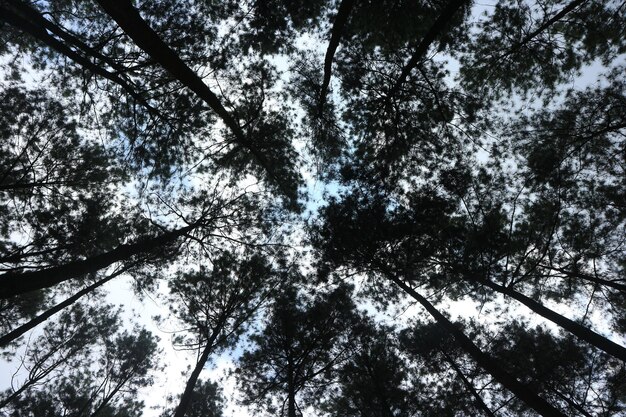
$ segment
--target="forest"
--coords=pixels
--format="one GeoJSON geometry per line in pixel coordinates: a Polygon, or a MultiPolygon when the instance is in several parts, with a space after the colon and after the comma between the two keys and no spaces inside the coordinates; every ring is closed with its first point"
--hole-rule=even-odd
{"type": "Polygon", "coordinates": [[[626,416],[626,0],[0,0],[0,417],[291,417],[626,416]]]}

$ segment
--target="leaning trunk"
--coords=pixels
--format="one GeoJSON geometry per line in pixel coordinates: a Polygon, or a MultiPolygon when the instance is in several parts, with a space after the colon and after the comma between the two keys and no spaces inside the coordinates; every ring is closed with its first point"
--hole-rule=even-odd
{"type": "Polygon", "coordinates": [[[121,245],[110,251],[82,260],[70,262],[64,265],[31,272],[11,272],[0,275],[0,299],[4,299],[31,291],[50,287],[71,279],[79,277],[89,273],[94,273],[116,262],[126,260],[136,255],[149,252],[155,249],[172,242],[197,227],[197,223],[174,230],[153,238],[145,239],[129,245],[121,245]]]}
{"type": "Polygon", "coordinates": [[[394,275],[390,273],[385,273],[386,277],[397,285],[424,307],[444,330],[453,336],[462,349],[463,349],[484,369],[497,381],[542,416],[549,417],[559,416],[566,417],[563,413],[554,407],[545,400],[539,396],[525,385],[519,382],[516,378],[500,367],[496,361],[477,347],[460,329],[451,322],[426,299],[394,275]]]}
{"type": "Polygon", "coordinates": [[[457,374],[465,386],[467,390],[471,393],[475,400],[476,405],[483,411],[486,416],[491,417],[496,417],[486,404],[480,395],[476,390],[474,386],[467,378],[459,367],[449,355],[445,351],[441,350],[442,355],[446,361],[453,369],[457,374]]]}
{"type": "Polygon", "coordinates": [[[494,290],[519,301],[533,311],[563,328],[567,330],[579,338],[602,350],[612,356],[626,362],[626,348],[620,345],[561,315],[530,298],[510,288],[492,282],[488,280],[479,280],[478,282],[494,290]]]}
{"type": "Polygon", "coordinates": [[[200,374],[210,355],[214,347],[215,341],[222,330],[225,323],[225,317],[222,317],[213,331],[205,346],[204,350],[188,380],[184,391],[180,399],[179,404],[175,412],[174,417],[184,417],[191,404],[193,397],[193,391],[194,389],[200,374]]]}
{"type": "Polygon", "coordinates": [[[333,59],[334,55],[339,44],[343,29],[347,22],[351,11],[356,1],[354,0],[342,0],[339,6],[331,32],[331,37],[325,56],[323,82],[320,91],[318,106],[318,110],[321,115],[325,102],[328,89],[330,83],[333,59]]]}
{"type": "Polygon", "coordinates": [[[0,337],[0,348],[12,342],[28,331],[32,329],[63,309],[71,305],[83,296],[93,291],[104,284],[108,282],[115,277],[127,271],[130,268],[123,268],[123,269],[108,276],[85,288],[78,292],[74,295],[51,308],[15,329],[4,336],[0,337]]]}

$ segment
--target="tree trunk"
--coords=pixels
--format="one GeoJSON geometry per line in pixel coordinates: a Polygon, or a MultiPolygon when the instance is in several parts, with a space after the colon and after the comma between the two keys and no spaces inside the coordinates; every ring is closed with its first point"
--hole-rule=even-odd
{"type": "Polygon", "coordinates": [[[296,411],[295,388],[294,376],[294,372],[291,360],[289,357],[288,362],[288,370],[287,368],[288,376],[288,417],[297,417],[296,411]]]}
{"type": "Polygon", "coordinates": [[[120,245],[116,248],[108,252],[93,256],[87,259],[70,262],[66,264],[37,271],[25,272],[11,272],[0,275],[0,299],[4,299],[31,291],[50,287],[73,278],[77,278],[86,274],[96,272],[116,262],[126,260],[135,255],[149,252],[163,245],[173,242],[178,238],[198,227],[199,223],[195,223],[188,226],[170,231],[156,237],[145,239],[129,245],[120,245]]]}
{"type": "Polygon", "coordinates": [[[320,92],[318,108],[319,113],[321,114],[325,103],[327,91],[330,83],[333,58],[337,48],[345,25],[356,0],[342,0],[335,18],[331,32],[331,38],[325,55],[324,72],[323,81],[320,92]]]}
{"type": "Polygon", "coordinates": [[[204,350],[197,363],[188,380],[184,391],[175,412],[174,417],[184,417],[192,401],[193,391],[194,389],[200,374],[209,357],[209,356],[213,349],[215,341],[223,328],[226,318],[222,317],[212,332],[211,336],[208,340],[204,350]]]}
{"type": "Polygon", "coordinates": [[[443,329],[453,336],[459,345],[484,369],[493,376],[496,381],[509,390],[520,399],[542,416],[547,417],[554,417],[556,416],[565,417],[565,415],[542,398],[525,385],[519,382],[516,378],[500,367],[498,363],[491,357],[482,351],[456,326],[451,322],[426,299],[398,278],[393,273],[383,272],[387,278],[404,290],[408,294],[421,304],[443,329]]]}
{"type": "Polygon", "coordinates": [[[581,339],[602,350],[612,356],[626,362],[626,349],[622,346],[563,316],[550,309],[530,298],[510,288],[492,282],[488,280],[480,280],[476,281],[496,291],[519,301],[533,311],[563,328],[567,330],[581,339]]]}
{"type": "Polygon", "coordinates": [[[0,347],[5,346],[19,337],[29,330],[35,327],[49,318],[53,315],[77,301],[81,297],[91,292],[109,281],[115,277],[127,271],[130,268],[123,268],[123,269],[108,276],[85,288],[58,304],[3,336],[0,339],[0,347]]]}
{"type": "Polygon", "coordinates": [[[23,392],[32,385],[35,383],[27,383],[23,385],[19,388],[19,389],[15,391],[8,396],[2,400],[0,402],[0,410],[4,408],[8,405],[14,400],[21,395],[22,391],[23,392]]]}
{"type": "Polygon", "coordinates": [[[257,162],[278,185],[282,187],[282,181],[275,174],[272,165],[248,138],[238,123],[224,107],[219,99],[196,73],[179,57],[177,53],[168,46],[141,16],[129,0],[97,0],[97,2],[105,11],[135,43],[139,47],[164,68],[175,78],[192,91],[212,108],[234,135],[238,144],[250,152],[257,162]]]}

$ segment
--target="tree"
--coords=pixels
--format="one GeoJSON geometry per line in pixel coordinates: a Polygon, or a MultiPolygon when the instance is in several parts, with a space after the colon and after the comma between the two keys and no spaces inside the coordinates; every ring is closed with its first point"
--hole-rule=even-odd
{"type": "MultiPolygon", "coordinates": [[[[41,390],[35,391],[18,400],[15,405],[6,415],[10,417],[25,416],[36,416],[57,417],[70,415],[83,416],[89,416],[91,410],[83,405],[91,403],[88,394],[77,391],[75,386],[86,383],[85,379],[82,375],[76,378],[62,376],[55,380],[49,390],[41,390]]],[[[118,405],[107,405],[102,407],[97,415],[111,417],[136,417],[141,416],[141,403],[125,397],[126,402],[118,405]]]]}
{"type": "Polygon", "coordinates": [[[626,327],[624,148],[626,112],[624,65],[626,16],[622,2],[599,0],[503,0],[492,6],[461,0],[206,1],[190,0],[0,0],[0,342],[9,361],[35,371],[4,394],[10,413],[84,414],[139,415],[142,405],[130,396],[150,384],[139,350],[157,352],[153,339],[140,330],[118,329],[114,313],[99,311],[105,291],[129,281],[137,298],[161,301],[180,325],[173,344],[197,355],[174,415],[222,412],[217,385],[202,382],[202,371],[217,353],[233,353],[244,404],[254,410],[295,416],[309,412],[366,415],[615,415],[623,412],[626,351],[623,338],[626,327]],[[447,305],[476,306],[457,318],[447,305]],[[241,340],[251,342],[240,359],[236,353],[241,340]]]}
{"type": "MultiPolygon", "coordinates": [[[[368,319],[361,321],[355,334],[348,343],[350,353],[344,361],[337,366],[335,382],[336,386],[322,405],[322,409],[334,415],[373,417],[409,416],[414,414],[424,400],[420,395],[418,388],[410,385],[408,366],[398,352],[397,339],[393,329],[384,327],[378,328],[368,319]]],[[[329,382],[334,381],[330,377],[329,382]]]]}
{"type": "MultiPolygon", "coordinates": [[[[623,364],[607,355],[598,354],[569,335],[555,335],[543,327],[532,327],[518,321],[506,325],[503,334],[494,336],[491,342],[491,350],[495,356],[509,367],[520,373],[541,392],[554,403],[561,403],[563,408],[573,415],[605,415],[618,414],[623,411],[618,392],[620,388],[614,386],[615,376],[623,371],[623,364]],[[514,357],[520,351],[532,353],[521,358],[514,357]],[[586,388],[594,384],[598,389],[591,393],[586,388]]],[[[513,409],[524,409],[513,400],[511,405],[513,409]]]]}
{"type": "MultiPolygon", "coordinates": [[[[189,417],[222,417],[223,415],[222,409],[224,401],[220,388],[216,383],[209,381],[198,381],[195,387],[188,407],[185,415],[189,417]]],[[[162,417],[168,417],[174,414],[175,410],[173,409],[167,409],[162,413],[162,417]]]]}
{"type": "MultiPolygon", "coordinates": [[[[317,239],[324,244],[325,260],[336,265],[346,265],[357,270],[377,272],[400,287],[423,305],[436,320],[451,333],[478,362],[488,367],[492,366],[479,350],[446,319],[423,295],[417,293],[413,287],[418,284],[427,285],[436,289],[458,283],[464,289],[481,285],[505,294],[521,302],[532,310],[615,357],[624,360],[624,347],[561,315],[507,286],[494,283],[488,274],[496,274],[497,270],[490,258],[503,256],[490,251],[500,251],[503,247],[484,242],[498,236],[490,223],[477,225],[484,228],[485,234],[471,236],[476,232],[477,220],[472,218],[472,223],[466,230],[461,218],[449,217],[455,206],[429,189],[407,195],[407,206],[399,205],[392,211],[388,210],[383,196],[364,197],[359,201],[357,196],[350,196],[342,202],[326,208],[326,223],[321,226],[317,239]],[[471,231],[469,235],[465,235],[463,230],[471,231]],[[490,269],[484,268],[483,259],[490,269]]],[[[505,385],[510,377],[500,374],[500,369],[493,369],[493,376],[505,385]]],[[[517,385],[513,380],[512,390],[517,385]]]]}
{"type": "MultiPolygon", "coordinates": [[[[471,361],[466,361],[463,352],[446,331],[440,326],[435,323],[411,323],[411,326],[403,330],[400,334],[401,349],[405,352],[417,371],[417,376],[429,390],[431,400],[425,406],[427,414],[453,415],[461,410],[465,413],[483,415],[492,417],[496,415],[485,401],[483,393],[489,382],[481,381],[481,373],[473,368],[471,361]]],[[[490,402],[495,403],[493,397],[490,402]]]]}
{"type": "Polygon", "coordinates": [[[292,286],[286,286],[275,299],[265,326],[260,332],[251,336],[252,347],[243,354],[236,372],[244,397],[244,404],[248,404],[270,413],[277,412],[292,417],[302,415],[302,410],[298,405],[298,398],[304,396],[308,402],[313,401],[319,388],[316,382],[325,374],[329,373],[345,356],[347,350],[340,341],[345,337],[352,323],[354,305],[350,298],[350,288],[345,286],[336,289],[326,294],[320,294],[303,305],[297,289],[292,286]]]}
{"type": "Polygon", "coordinates": [[[174,416],[181,417],[187,415],[195,394],[194,390],[201,372],[211,355],[235,344],[239,335],[243,332],[248,321],[252,319],[256,311],[272,289],[276,274],[266,260],[258,255],[239,258],[233,253],[227,253],[214,260],[210,272],[202,265],[198,271],[184,274],[171,282],[172,301],[170,304],[172,312],[185,326],[189,336],[179,335],[175,338],[175,344],[182,348],[197,350],[199,355],[195,366],[189,378],[174,416]]]}
{"type": "MultiPolygon", "coordinates": [[[[19,413],[23,409],[33,413],[49,406],[51,400],[55,404],[50,412],[54,415],[63,415],[70,410],[77,415],[95,415],[117,409],[124,410],[129,407],[136,413],[139,408],[134,399],[138,388],[148,386],[152,382],[148,374],[157,364],[157,346],[152,334],[143,329],[135,328],[132,333],[120,330],[119,312],[111,309],[111,305],[97,305],[87,308],[80,304],[74,304],[70,309],[64,310],[56,322],[50,323],[43,329],[43,334],[27,345],[21,366],[27,372],[18,388],[6,391],[0,403],[0,408],[8,408],[10,413],[19,413]],[[99,366],[94,370],[89,366],[94,360],[99,366]]],[[[14,377],[20,378],[18,372],[14,377]]]]}
{"type": "Polygon", "coordinates": [[[127,333],[118,336],[108,348],[101,361],[104,366],[96,373],[80,369],[60,374],[42,389],[32,390],[12,401],[7,416],[27,415],[43,415],[52,417],[69,415],[78,416],[107,416],[126,417],[142,415],[142,403],[136,400],[137,390],[152,383],[147,373],[156,364],[156,343],[148,332],[141,330],[136,337],[127,333]]]}
{"type": "MultiPolygon", "coordinates": [[[[117,186],[125,180],[123,172],[115,167],[112,153],[98,144],[84,142],[78,133],[78,127],[62,104],[42,90],[29,91],[19,87],[6,87],[0,94],[0,101],[2,143],[0,153],[3,169],[0,175],[0,194],[2,242],[0,246],[0,260],[3,272],[11,275],[29,269],[52,267],[79,255],[88,256],[95,252],[108,249],[123,230],[124,224],[121,217],[111,213],[115,208],[113,194],[117,186]],[[20,240],[7,238],[19,234],[20,240]],[[111,227],[116,221],[119,228],[111,227]]],[[[3,317],[11,317],[11,312],[26,316],[36,313],[38,305],[45,306],[48,298],[44,291],[21,297],[14,297],[10,302],[2,301],[3,317]]],[[[5,323],[2,330],[6,330],[15,323],[5,323]]]]}
{"type": "Polygon", "coordinates": [[[28,372],[23,381],[17,388],[13,388],[4,393],[1,406],[6,407],[34,386],[51,379],[56,375],[62,374],[64,370],[73,367],[79,368],[85,363],[86,357],[82,353],[99,342],[98,337],[101,334],[106,338],[111,336],[119,325],[117,313],[95,309],[97,308],[85,309],[83,305],[78,304],[63,312],[56,323],[49,323],[43,330],[43,334],[35,340],[32,346],[28,346],[25,356],[22,360],[22,366],[28,372]],[[94,321],[88,324],[84,318],[88,315],[94,317],[94,321]]]}
{"type": "Polygon", "coordinates": [[[110,280],[127,271],[127,269],[121,269],[109,275],[82,289],[75,294],[19,326],[9,332],[0,338],[0,347],[3,347],[8,344],[13,342],[27,332],[42,323],[55,314],[70,306],[84,296],[92,294],[94,290],[110,281],[110,280]]]}
{"type": "MultiPolygon", "coordinates": [[[[571,336],[554,335],[547,328],[530,326],[520,321],[514,321],[503,325],[495,331],[487,329],[477,323],[457,323],[471,333],[476,342],[496,360],[520,378],[526,384],[533,387],[553,404],[557,404],[570,415],[609,415],[619,412],[619,399],[610,397],[616,393],[611,381],[623,365],[606,355],[598,355],[571,336]],[[586,388],[595,384],[599,388],[592,393],[586,388]]],[[[416,363],[421,378],[427,381],[436,375],[434,383],[443,384],[447,389],[437,388],[443,406],[451,413],[460,406],[467,413],[478,413],[482,415],[497,415],[495,410],[506,410],[507,415],[520,415],[532,412],[527,406],[490,381],[489,376],[468,361],[463,351],[440,327],[433,323],[415,323],[410,327],[403,330],[400,336],[401,342],[411,361],[416,363]],[[472,395],[462,396],[459,391],[468,391],[472,395]],[[468,405],[477,411],[468,411],[468,405]],[[490,409],[486,401],[492,404],[490,409]]]]}

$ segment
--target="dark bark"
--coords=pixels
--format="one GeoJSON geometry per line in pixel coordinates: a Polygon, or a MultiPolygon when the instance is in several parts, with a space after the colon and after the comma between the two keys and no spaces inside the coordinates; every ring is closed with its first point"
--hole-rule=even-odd
{"type": "Polygon", "coordinates": [[[465,5],[470,3],[466,0],[451,0],[446,6],[442,12],[424,36],[417,47],[407,64],[403,67],[400,75],[387,94],[388,101],[396,94],[411,72],[419,63],[428,50],[431,45],[442,32],[447,29],[448,25],[457,12],[465,5]]]}
{"type": "Polygon", "coordinates": [[[0,347],[3,347],[15,340],[28,331],[32,329],[49,318],[63,309],[71,305],[83,296],[89,293],[130,269],[131,268],[124,268],[119,271],[112,274],[83,289],[65,300],[44,312],[5,335],[0,338],[0,347]]]}
{"type": "Polygon", "coordinates": [[[223,315],[207,342],[203,351],[199,359],[186,384],[185,390],[181,396],[180,400],[173,417],[184,417],[191,403],[194,389],[200,374],[206,363],[214,347],[215,341],[222,330],[226,320],[225,316],[223,315]]]}
{"type": "Polygon", "coordinates": [[[127,82],[117,75],[95,64],[85,57],[81,55],[48,33],[46,29],[22,16],[13,10],[0,5],[0,19],[5,21],[12,26],[19,30],[32,36],[50,48],[63,55],[80,65],[98,75],[121,86],[126,92],[151,113],[161,118],[165,118],[159,112],[146,101],[144,97],[140,94],[127,82]]]}
{"type": "Polygon", "coordinates": [[[318,108],[318,111],[321,115],[326,99],[327,92],[330,82],[333,58],[340,41],[344,27],[347,21],[356,0],[342,0],[337,13],[331,32],[331,37],[325,56],[323,81],[320,92],[318,108]]]}
{"type": "Polygon", "coordinates": [[[536,313],[551,321],[570,332],[579,338],[602,350],[612,356],[626,362],[626,348],[620,345],[561,315],[530,298],[510,288],[492,282],[488,280],[476,280],[481,284],[507,296],[519,301],[536,313]]]}
{"type": "Polygon", "coordinates": [[[12,393],[7,397],[1,401],[0,402],[0,410],[4,408],[17,398],[32,385],[34,385],[34,381],[30,383],[26,383],[23,385],[17,390],[12,393]]]}
{"type": "Polygon", "coordinates": [[[82,260],[75,261],[62,265],[41,270],[28,272],[10,272],[0,275],[0,299],[4,299],[31,291],[50,287],[73,278],[77,278],[89,273],[96,272],[116,262],[127,260],[136,255],[149,252],[174,241],[199,226],[199,221],[188,226],[170,231],[153,238],[144,239],[132,244],[121,245],[110,251],[82,260]]]}
{"type": "Polygon", "coordinates": [[[296,393],[295,384],[294,371],[292,362],[291,357],[288,357],[288,364],[287,371],[288,375],[287,382],[288,388],[287,386],[288,394],[288,417],[297,417],[296,411],[296,407],[295,394],[296,393]]]}
{"type": "Polygon", "coordinates": [[[242,147],[248,150],[257,162],[277,184],[282,185],[280,179],[275,175],[271,164],[267,159],[251,142],[244,132],[239,124],[224,107],[219,99],[194,71],[186,65],[176,52],[169,47],[141,16],[129,0],[97,0],[99,4],[105,11],[135,43],[139,47],[164,68],[176,79],[192,91],[213,109],[235,136],[237,143],[242,147]]]}
{"type": "Polygon", "coordinates": [[[451,322],[426,299],[393,274],[388,272],[383,271],[384,275],[408,294],[424,307],[443,329],[453,336],[461,348],[467,352],[470,356],[498,382],[530,407],[543,416],[548,417],[560,416],[565,417],[563,413],[554,407],[527,386],[521,383],[512,375],[500,367],[496,360],[483,352],[456,326],[451,322]]]}
{"type": "Polygon", "coordinates": [[[366,366],[366,370],[369,377],[373,383],[375,387],[377,396],[380,402],[381,411],[381,415],[383,414],[387,417],[394,417],[393,412],[389,404],[389,402],[385,393],[385,387],[381,385],[381,382],[374,372],[370,366],[366,366]]]}

